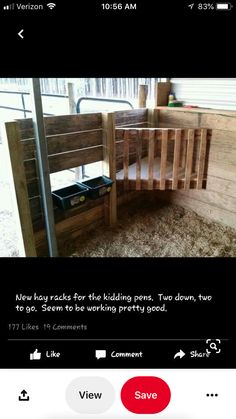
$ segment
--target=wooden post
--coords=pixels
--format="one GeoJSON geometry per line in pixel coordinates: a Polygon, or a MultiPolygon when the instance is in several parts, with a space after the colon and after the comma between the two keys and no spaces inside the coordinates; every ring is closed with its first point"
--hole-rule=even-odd
{"type": "Polygon", "coordinates": [[[116,181],[116,160],[115,137],[115,126],[114,113],[111,112],[102,114],[103,126],[103,174],[109,177],[113,180],[113,183],[110,194],[106,196],[105,201],[105,220],[106,224],[110,225],[114,225],[117,221],[117,204],[116,181]]]}
{"type": "Polygon", "coordinates": [[[153,185],[154,161],[154,144],[155,134],[155,130],[149,130],[149,134],[148,151],[148,189],[151,190],[153,189],[153,185]]]}
{"type": "Polygon", "coordinates": [[[139,85],[139,108],[146,108],[146,104],[148,93],[148,85],[139,85]]]}
{"type": "Polygon", "coordinates": [[[10,122],[5,124],[5,135],[8,145],[9,152],[12,170],[12,174],[14,183],[16,197],[20,221],[21,229],[25,252],[25,256],[29,257],[33,257],[37,256],[36,251],[34,235],[30,210],[26,179],[24,167],[23,158],[20,141],[20,134],[19,127],[17,122],[10,122]]]}
{"type": "Polygon", "coordinates": [[[181,129],[176,129],[175,132],[174,154],[173,165],[172,186],[172,188],[173,190],[178,189],[178,178],[179,170],[180,154],[181,140],[181,136],[182,132],[181,129]]]}
{"type": "Polygon", "coordinates": [[[194,147],[194,142],[195,130],[193,129],[189,129],[188,132],[187,154],[186,161],[185,176],[185,180],[184,189],[187,190],[190,188],[190,184],[192,171],[193,153],[194,147]]]}
{"type": "Polygon", "coordinates": [[[142,150],[142,130],[136,130],[136,190],[141,190],[141,168],[142,150]]]}
{"type": "Polygon", "coordinates": [[[158,122],[159,110],[157,109],[148,109],[148,127],[151,128],[149,127],[153,128],[157,128],[158,126],[158,122]]]}
{"type": "Polygon", "coordinates": [[[198,160],[197,179],[197,189],[202,189],[203,180],[205,161],[206,154],[207,136],[207,129],[201,129],[201,136],[199,152],[198,160]]]}
{"type": "MultiPolygon", "coordinates": [[[[69,105],[69,113],[71,114],[75,114],[77,113],[76,106],[76,102],[74,88],[74,84],[70,82],[69,82],[67,86],[68,87],[69,105]]],[[[82,178],[82,167],[76,167],[75,170],[75,181],[83,179],[82,178]]]]}
{"type": "Polygon", "coordinates": [[[123,151],[123,162],[124,180],[124,189],[126,192],[129,188],[129,131],[130,130],[126,129],[124,134],[123,151]]]}
{"type": "Polygon", "coordinates": [[[75,114],[76,112],[76,104],[74,90],[74,84],[72,83],[68,83],[68,88],[69,104],[69,113],[71,114],[75,114]]]}
{"type": "Polygon", "coordinates": [[[166,176],[166,168],[167,160],[168,142],[168,130],[164,130],[162,131],[161,146],[161,155],[160,174],[160,190],[165,190],[166,176]]]}
{"type": "Polygon", "coordinates": [[[155,107],[158,106],[167,106],[168,104],[168,97],[170,93],[171,89],[171,82],[157,82],[155,86],[155,107]]]}

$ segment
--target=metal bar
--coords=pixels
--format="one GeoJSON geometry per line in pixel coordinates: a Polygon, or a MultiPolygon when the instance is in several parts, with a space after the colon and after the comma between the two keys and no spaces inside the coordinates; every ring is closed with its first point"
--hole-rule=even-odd
{"type": "MultiPolygon", "coordinates": [[[[22,106],[23,106],[22,108],[18,108],[0,105],[0,108],[5,109],[13,110],[21,112],[25,113],[24,114],[24,118],[28,117],[27,116],[27,113],[31,113],[32,111],[25,108],[25,104],[24,95],[30,95],[30,93],[29,92],[11,91],[0,90],[0,94],[8,94],[21,95],[22,106]]],[[[41,94],[41,96],[45,96],[63,98],[68,98],[68,95],[50,94],[41,94]]],[[[51,116],[55,114],[47,113],[42,114],[46,116],[51,116]]]]}
{"type": "Polygon", "coordinates": [[[47,148],[43,116],[41,96],[40,85],[40,80],[37,78],[32,78],[31,82],[32,84],[32,111],[33,125],[35,134],[37,157],[41,189],[44,213],[46,225],[47,240],[48,240],[49,255],[52,257],[58,256],[57,244],[55,231],[55,227],[53,206],[51,193],[50,176],[47,148]]]}
{"type": "Polygon", "coordinates": [[[0,89],[0,93],[9,94],[21,94],[22,93],[30,95],[30,93],[28,92],[15,91],[1,90],[0,89]]]}
{"type": "Polygon", "coordinates": [[[77,103],[76,107],[77,113],[80,113],[80,103],[85,100],[90,101],[88,100],[93,101],[108,102],[117,103],[123,103],[128,104],[133,110],[133,106],[129,101],[120,99],[105,98],[89,97],[80,97],[77,103]]]}
{"type": "Polygon", "coordinates": [[[25,94],[21,93],[21,97],[22,103],[23,108],[24,118],[26,118],[25,105],[24,95],[25,94]]]}
{"type": "MultiPolygon", "coordinates": [[[[128,104],[133,110],[133,106],[129,101],[125,100],[116,99],[108,98],[87,97],[80,97],[77,102],[76,107],[77,114],[78,113],[80,113],[80,105],[82,101],[95,101],[106,102],[119,103],[123,103],[128,104]]],[[[86,178],[86,174],[85,167],[83,164],[81,167],[82,173],[82,177],[83,179],[86,178]]]]}
{"type": "Polygon", "coordinates": [[[54,94],[47,93],[49,94],[43,93],[40,95],[43,96],[56,97],[67,98],[70,96],[66,95],[54,94]]]}
{"type": "MultiPolygon", "coordinates": [[[[20,94],[29,95],[32,93],[26,92],[16,91],[12,91],[0,90],[0,93],[15,94],[20,94]]],[[[45,93],[41,93],[41,96],[46,96],[57,97],[68,98],[68,95],[52,94],[48,93],[48,94],[45,93]]]]}
{"type": "MultiPolygon", "coordinates": [[[[0,108],[5,109],[14,110],[18,111],[23,112],[23,108],[18,108],[6,106],[0,105],[0,108]]],[[[33,111],[26,109],[25,108],[25,112],[30,113],[33,111]]]]}
{"type": "MultiPolygon", "coordinates": [[[[0,105],[0,108],[5,109],[14,110],[18,111],[23,112],[23,109],[21,108],[17,108],[5,106],[0,105]]],[[[45,113],[42,115],[49,116],[54,116],[54,114],[49,113],[45,113]]],[[[31,110],[25,109],[26,114],[27,113],[31,113],[33,111],[31,110]]]]}

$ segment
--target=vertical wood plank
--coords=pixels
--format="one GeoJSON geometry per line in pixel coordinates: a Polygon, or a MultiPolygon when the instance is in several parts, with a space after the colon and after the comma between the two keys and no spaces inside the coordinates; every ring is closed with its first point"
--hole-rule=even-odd
{"type": "Polygon", "coordinates": [[[165,188],[166,167],[167,159],[167,154],[168,136],[168,130],[164,130],[162,131],[161,148],[161,155],[160,174],[160,190],[164,190],[165,188]]]}
{"type": "Polygon", "coordinates": [[[180,155],[181,137],[181,133],[182,133],[181,129],[176,129],[175,132],[175,138],[174,153],[173,168],[173,172],[172,189],[178,189],[178,178],[180,159],[180,155]]]}
{"type": "Polygon", "coordinates": [[[158,126],[159,110],[160,109],[148,109],[147,119],[148,125],[148,127],[153,128],[157,128],[158,126]]]}
{"type": "Polygon", "coordinates": [[[128,190],[129,180],[129,172],[128,174],[129,168],[129,130],[125,130],[124,135],[124,146],[123,161],[124,179],[124,190],[128,190]]]}
{"type": "Polygon", "coordinates": [[[117,204],[116,181],[116,161],[115,138],[115,128],[114,113],[111,112],[102,114],[103,128],[103,173],[112,179],[113,183],[110,194],[105,197],[105,223],[109,225],[114,225],[117,221],[117,204]]]}
{"type": "Polygon", "coordinates": [[[181,136],[182,142],[181,140],[180,155],[180,166],[185,169],[186,165],[187,147],[187,142],[184,138],[189,134],[186,134],[186,129],[184,130],[182,130],[182,134],[181,136]]]}
{"type": "Polygon", "coordinates": [[[72,114],[76,114],[76,103],[74,91],[74,84],[70,82],[67,84],[68,92],[69,109],[69,113],[72,114]]]}
{"type": "Polygon", "coordinates": [[[155,106],[167,106],[168,104],[168,97],[171,90],[171,83],[169,82],[157,82],[155,85],[155,106]]]}
{"type": "Polygon", "coordinates": [[[151,130],[150,128],[149,132],[148,149],[148,190],[152,190],[153,189],[153,185],[154,159],[154,146],[155,130],[151,130]]]}
{"type": "MultiPolygon", "coordinates": [[[[75,97],[74,84],[70,82],[67,84],[68,92],[69,109],[69,113],[71,114],[75,114],[77,113],[76,108],[76,101],[75,97]]],[[[80,166],[75,168],[75,181],[81,181],[83,176],[82,170],[82,166],[80,166]]]]}
{"type": "Polygon", "coordinates": [[[154,109],[148,109],[147,112],[147,125],[149,128],[154,126],[153,122],[154,118],[154,109]]]}
{"type": "Polygon", "coordinates": [[[139,106],[137,107],[142,108],[146,108],[146,104],[148,93],[148,85],[139,85],[139,91],[138,96],[139,106]]]}
{"type": "Polygon", "coordinates": [[[198,160],[197,180],[197,189],[201,189],[202,187],[203,178],[205,162],[206,154],[207,134],[207,129],[201,129],[201,133],[200,146],[198,160]]]}
{"type": "Polygon", "coordinates": [[[188,188],[189,190],[192,171],[193,152],[194,146],[194,138],[195,130],[193,129],[189,129],[188,132],[187,151],[186,163],[185,174],[185,181],[184,188],[186,191],[188,188]]]}
{"type": "Polygon", "coordinates": [[[18,208],[25,251],[25,255],[28,257],[32,257],[37,256],[31,216],[27,187],[25,172],[24,170],[23,155],[20,142],[20,132],[19,127],[17,122],[10,122],[5,124],[11,163],[15,190],[18,208]]]}
{"type": "Polygon", "coordinates": [[[141,167],[142,149],[142,130],[137,130],[136,133],[136,190],[141,190],[141,167]]]}

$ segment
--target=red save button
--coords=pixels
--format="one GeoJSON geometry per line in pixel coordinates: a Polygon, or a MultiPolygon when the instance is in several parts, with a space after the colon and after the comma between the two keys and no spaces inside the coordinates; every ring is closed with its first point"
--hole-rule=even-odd
{"type": "Polygon", "coordinates": [[[122,402],[126,409],[134,413],[139,414],[153,414],[158,413],[162,411],[166,408],[170,401],[171,395],[170,389],[166,382],[158,377],[150,376],[138,376],[130,379],[126,382],[122,388],[121,393],[121,398],[122,402]]]}

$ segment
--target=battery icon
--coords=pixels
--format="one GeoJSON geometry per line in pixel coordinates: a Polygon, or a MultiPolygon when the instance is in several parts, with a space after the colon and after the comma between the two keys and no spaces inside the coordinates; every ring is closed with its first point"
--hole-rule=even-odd
{"type": "Polygon", "coordinates": [[[233,6],[229,3],[217,3],[216,6],[216,10],[231,10],[233,6]]]}

